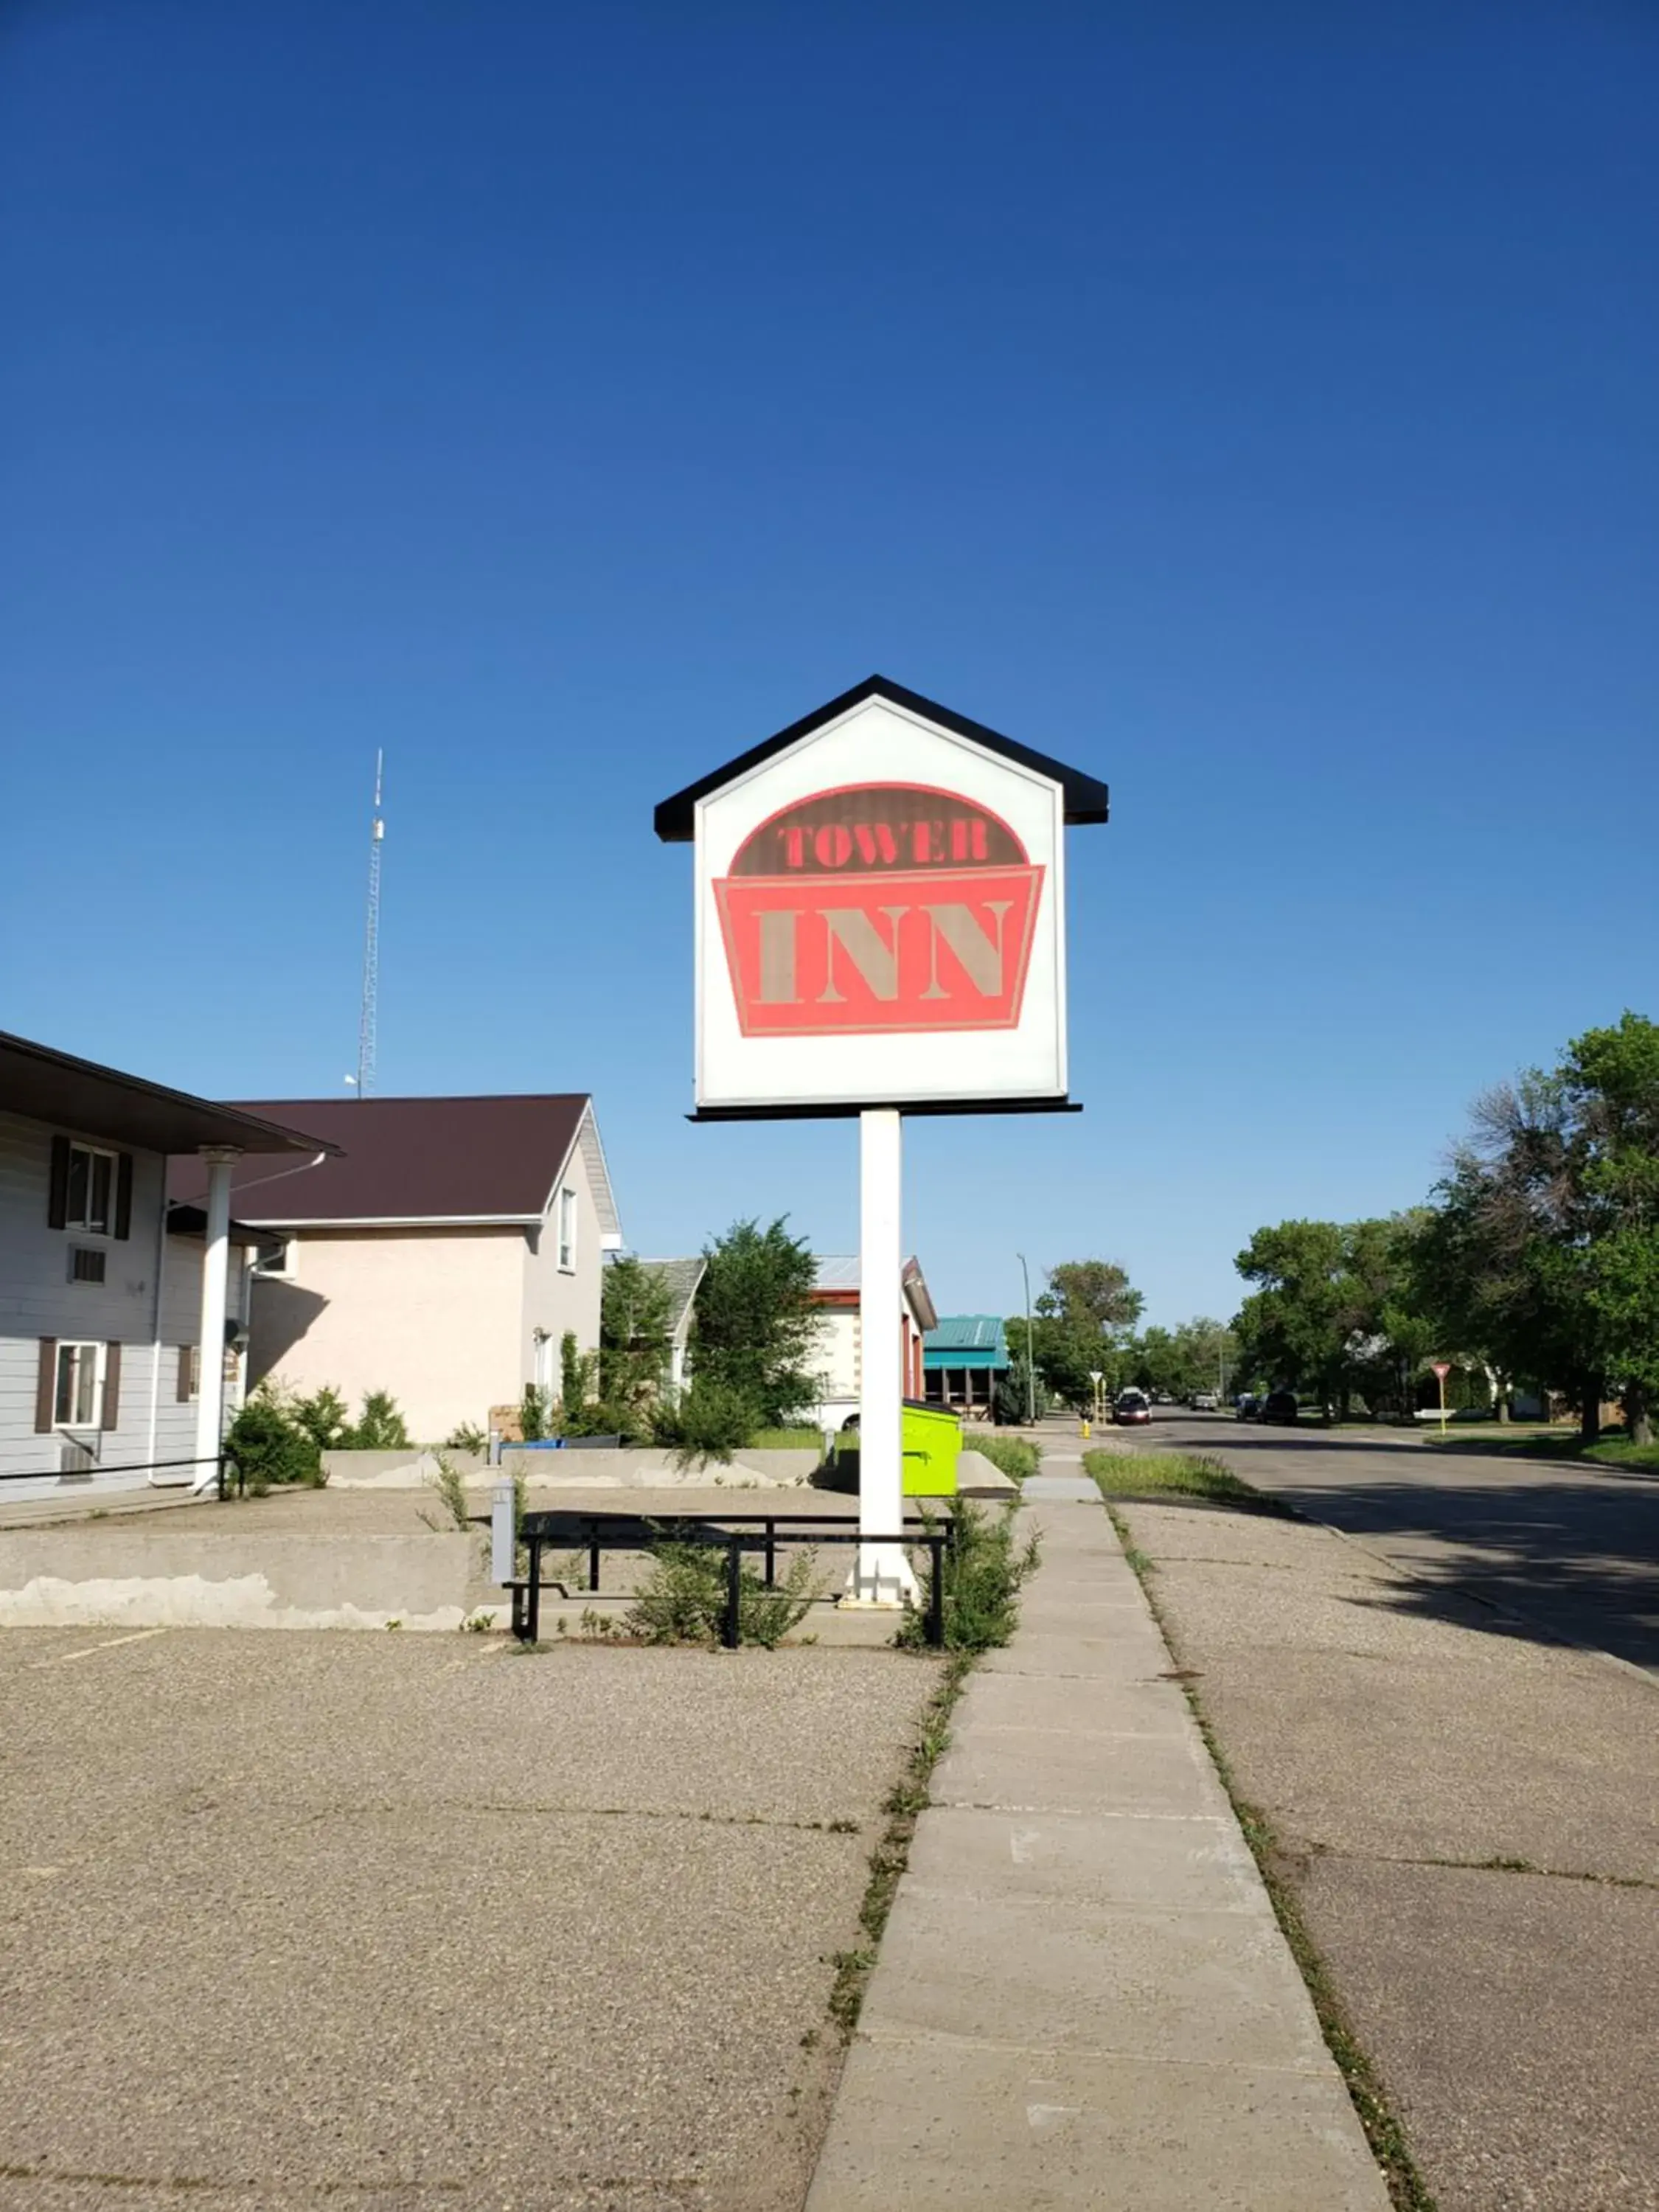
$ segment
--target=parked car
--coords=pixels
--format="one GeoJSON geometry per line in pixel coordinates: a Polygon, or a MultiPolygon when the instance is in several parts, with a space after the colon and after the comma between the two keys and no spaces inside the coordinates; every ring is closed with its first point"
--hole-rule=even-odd
{"type": "Polygon", "coordinates": [[[1145,1393],[1131,1387],[1120,1393],[1115,1401],[1113,1408],[1113,1418],[1115,1424],[1123,1425],[1149,1424],[1152,1418],[1152,1408],[1145,1393]]]}
{"type": "Polygon", "coordinates": [[[1257,1417],[1265,1423],[1295,1424],[1299,1419],[1299,1407],[1294,1393],[1286,1389],[1270,1391],[1261,1403],[1257,1417]]]}
{"type": "Polygon", "coordinates": [[[1216,1394],[1201,1391],[1194,1394],[1190,1401],[1193,1410],[1204,1411],[1217,1410],[1218,1402],[1216,1394]]]}
{"type": "Polygon", "coordinates": [[[1240,1420],[1248,1420],[1256,1418],[1259,1400],[1255,1395],[1248,1393],[1239,1395],[1235,1402],[1235,1417],[1240,1420]]]}

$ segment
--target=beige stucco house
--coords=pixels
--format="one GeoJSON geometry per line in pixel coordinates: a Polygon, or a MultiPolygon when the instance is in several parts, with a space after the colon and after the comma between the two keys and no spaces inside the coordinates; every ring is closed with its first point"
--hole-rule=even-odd
{"type": "MultiPolygon", "coordinates": [[[[239,1165],[231,1200],[238,1219],[280,1241],[280,1255],[255,1273],[248,1367],[252,1382],[270,1375],[305,1394],[331,1384],[356,1407],[370,1390],[392,1394],[416,1441],[438,1443],[463,1424],[486,1426],[492,1407],[516,1403],[527,1382],[558,1390],[560,1340],[569,1331],[585,1352],[598,1346],[603,1255],[621,1244],[620,1224],[590,1097],[565,1094],[310,1101],[293,1122],[339,1145],[341,1155],[273,1174],[252,1159],[239,1165]]],[[[173,1196],[189,1198],[193,1162],[173,1162],[173,1196]]],[[[263,1105],[242,1109],[281,1121],[291,1109],[263,1105]]]]}

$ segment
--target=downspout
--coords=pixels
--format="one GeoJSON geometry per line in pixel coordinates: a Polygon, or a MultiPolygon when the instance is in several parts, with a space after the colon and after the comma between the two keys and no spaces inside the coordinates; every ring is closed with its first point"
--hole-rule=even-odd
{"type": "MultiPolygon", "coordinates": [[[[147,1459],[149,1465],[146,1479],[148,1486],[172,1486],[180,1479],[175,1476],[170,1483],[158,1485],[154,1469],[159,1415],[159,1382],[161,1361],[161,1338],[168,1204],[167,1197],[167,1157],[162,1155],[160,1161],[161,1190],[158,1209],[154,1291],[152,1304],[152,1357],[148,1430],[147,1459]]],[[[189,1481],[188,1471],[182,1480],[189,1481]]]]}

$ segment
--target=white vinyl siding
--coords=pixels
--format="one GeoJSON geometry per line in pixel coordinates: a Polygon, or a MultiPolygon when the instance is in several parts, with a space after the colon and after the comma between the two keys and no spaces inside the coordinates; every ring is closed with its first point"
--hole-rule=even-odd
{"type": "MultiPolygon", "coordinates": [[[[99,1145],[96,1132],[66,1131],[0,1110],[0,1474],[39,1475],[41,1481],[7,1482],[0,1490],[0,1502],[55,1494],[67,1439],[57,1425],[44,1434],[35,1430],[42,1342],[121,1346],[118,1425],[112,1430],[76,1426],[68,1432],[84,1443],[114,1487],[143,1486],[146,1477],[112,1471],[149,1463],[154,1459],[185,1459],[194,1449],[195,1407],[176,1401],[176,1346],[198,1338],[202,1249],[201,1238],[159,1237],[165,1162],[158,1153],[133,1152],[131,1235],[99,1246],[106,1259],[101,1283],[71,1280],[69,1255],[75,1232],[48,1227],[52,1137],[60,1134],[115,1157],[115,1147],[99,1145]],[[158,1241],[166,1243],[161,1324],[157,1343],[155,1286],[158,1241]]],[[[229,1301],[233,1312],[242,1285],[238,1249],[232,1247],[229,1301]]]]}

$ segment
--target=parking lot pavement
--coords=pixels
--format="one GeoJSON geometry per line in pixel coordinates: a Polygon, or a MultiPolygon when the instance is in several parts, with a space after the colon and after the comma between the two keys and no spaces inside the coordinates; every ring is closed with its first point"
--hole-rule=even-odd
{"type": "Polygon", "coordinates": [[[1415,1580],[1330,1529],[1195,1504],[1122,1502],[1117,1510],[1154,1568],[1152,1592],[1243,1799],[1266,1814],[1282,1846],[1280,1863],[1359,2041],[1378,2067],[1439,2212],[1659,2212],[1659,2122],[1653,2097],[1653,1990],[1659,1979],[1659,1771],[1654,1684],[1637,1671],[1528,1634],[1524,1625],[1457,1592],[1415,1580]]]}
{"type": "Polygon", "coordinates": [[[801,2203],[834,2069],[824,2014],[837,1951],[851,1946],[882,1807],[938,1674],[931,1661],[872,1651],[715,1654],[582,1647],[520,1656],[485,1638],[61,1631],[0,1634],[0,1844],[9,1872],[0,2002],[0,2206],[218,2212],[360,2198],[379,2208],[601,2207],[616,2212],[768,2212],[801,2203]]]}

